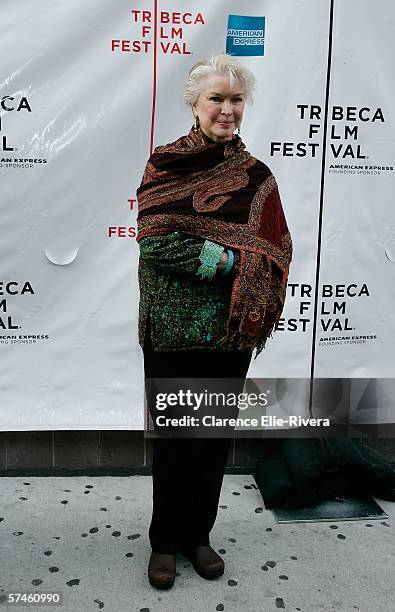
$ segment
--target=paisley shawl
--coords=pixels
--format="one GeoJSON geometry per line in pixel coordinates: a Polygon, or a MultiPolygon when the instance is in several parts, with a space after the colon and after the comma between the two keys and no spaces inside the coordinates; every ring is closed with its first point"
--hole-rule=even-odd
{"type": "Polygon", "coordinates": [[[188,134],[167,145],[156,147],[147,163],[141,184],[137,191],[138,209],[138,241],[145,237],[164,235],[178,230],[187,234],[212,241],[232,249],[240,255],[234,276],[226,335],[219,344],[226,343],[239,350],[256,349],[256,357],[264,346],[279,320],[283,309],[288,275],[292,252],[292,244],[275,179],[266,165],[249,154],[239,136],[235,135],[231,141],[220,143],[212,141],[199,130],[196,134],[192,128],[188,134]]]}

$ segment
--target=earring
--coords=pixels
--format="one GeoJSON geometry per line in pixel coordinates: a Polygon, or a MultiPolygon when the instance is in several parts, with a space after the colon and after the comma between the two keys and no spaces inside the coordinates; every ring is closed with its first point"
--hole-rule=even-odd
{"type": "Polygon", "coordinates": [[[196,114],[195,121],[195,122],[192,128],[195,133],[199,132],[198,131],[198,129],[200,125],[198,116],[196,114]]]}
{"type": "Polygon", "coordinates": [[[237,133],[240,137],[240,125],[237,129],[237,133]]]}

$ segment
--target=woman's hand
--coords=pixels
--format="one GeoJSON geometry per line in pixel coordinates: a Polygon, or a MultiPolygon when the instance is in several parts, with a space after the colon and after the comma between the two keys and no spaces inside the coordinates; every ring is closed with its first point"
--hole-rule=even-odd
{"type": "Polygon", "coordinates": [[[225,270],[226,267],[228,262],[229,257],[227,253],[224,251],[221,256],[221,258],[217,265],[217,269],[218,271],[222,271],[225,270]]]}

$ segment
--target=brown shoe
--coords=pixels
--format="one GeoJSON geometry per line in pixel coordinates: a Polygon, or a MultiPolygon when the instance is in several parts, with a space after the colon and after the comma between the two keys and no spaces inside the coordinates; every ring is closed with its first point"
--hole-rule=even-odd
{"type": "Polygon", "coordinates": [[[211,546],[200,546],[192,548],[190,547],[185,548],[180,551],[185,557],[191,561],[196,572],[201,576],[208,579],[219,577],[224,573],[224,567],[225,565],[223,559],[213,550],[211,546]]]}
{"type": "Polygon", "coordinates": [[[171,588],[174,584],[176,572],[176,555],[168,554],[156,553],[152,551],[149,562],[148,571],[148,576],[150,584],[156,588],[165,589],[171,588]]]}

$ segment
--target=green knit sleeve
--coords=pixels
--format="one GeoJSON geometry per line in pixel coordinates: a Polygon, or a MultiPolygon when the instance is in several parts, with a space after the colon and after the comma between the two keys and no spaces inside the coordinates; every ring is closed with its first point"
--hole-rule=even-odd
{"type": "Polygon", "coordinates": [[[201,239],[177,231],[164,236],[150,237],[143,238],[139,241],[140,255],[140,259],[147,264],[167,272],[172,272],[180,274],[195,274],[200,264],[199,256],[203,245],[205,241],[201,239]]]}
{"type": "MultiPolygon", "coordinates": [[[[222,272],[217,275],[217,265],[225,248],[214,242],[198,238],[177,231],[164,236],[148,237],[139,240],[140,259],[147,264],[164,271],[180,274],[196,274],[198,279],[211,281],[215,277],[221,277],[226,275],[222,272]]],[[[232,253],[231,264],[228,268],[227,273],[233,268],[233,255],[232,253]]],[[[229,255],[230,249],[226,249],[229,255]]]]}

